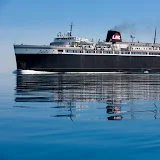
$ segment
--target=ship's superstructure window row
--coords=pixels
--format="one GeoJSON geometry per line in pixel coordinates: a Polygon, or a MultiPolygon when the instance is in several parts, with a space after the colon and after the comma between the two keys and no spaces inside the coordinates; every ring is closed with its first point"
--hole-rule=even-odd
{"type": "Polygon", "coordinates": [[[19,45],[19,49],[17,46],[15,50],[17,54],[88,54],[101,55],[99,54],[105,55],[109,54],[109,55],[113,54],[114,56],[115,54],[122,55],[153,55],[151,56],[155,55],[160,56],[160,50],[126,50],[113,50],[95,49],[77,48],[74,50],[73,48],[75,47],[70,47],[73,49],[67,49],[64,47],[59,48],[54,48],[42,49],[44,48],[38,49],[34,48],[30,48],[30,45],[27,49],[27,47],[20,47],[19,45]]]}

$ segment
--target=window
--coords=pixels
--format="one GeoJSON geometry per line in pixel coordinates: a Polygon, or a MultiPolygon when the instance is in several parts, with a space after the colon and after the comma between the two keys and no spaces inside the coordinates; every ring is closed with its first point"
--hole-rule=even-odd
{"type": "Polygon", "coordinates": [[[58,50],[58,52],[63,52],[63,50],[58,50]]]}

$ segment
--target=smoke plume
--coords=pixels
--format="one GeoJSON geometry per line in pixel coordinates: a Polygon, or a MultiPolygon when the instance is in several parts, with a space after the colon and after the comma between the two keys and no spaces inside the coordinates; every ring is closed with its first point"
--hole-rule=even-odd
{"type": "Polygon", "coordinates": [[[111,30],[115,30],[121,32],[122,33],[135,34],[136,33],[136,29],[135,24],[125,23],[121,23],[123,24],[116,25],[112,28],[111,29],[111,30]]]}

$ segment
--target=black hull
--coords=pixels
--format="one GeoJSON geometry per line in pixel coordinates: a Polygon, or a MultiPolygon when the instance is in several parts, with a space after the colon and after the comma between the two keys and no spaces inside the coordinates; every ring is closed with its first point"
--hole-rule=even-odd
{"type": "Polygon", "coordinates": [[[65,54],[16,54],[17,69],[24,70],[46,71],[55,72],[128,72],[126,73],[135,72],[142,72],[146,71],[153,72],[160,72],[160,57],[156,56],[142,56],[110,55],[95,55],[65,54]]]}

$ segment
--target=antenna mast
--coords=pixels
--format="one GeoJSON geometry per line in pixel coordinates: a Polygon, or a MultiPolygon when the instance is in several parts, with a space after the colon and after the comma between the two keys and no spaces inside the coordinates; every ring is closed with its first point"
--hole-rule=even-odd
{"type": "Polygon", "coordinates": [[[72,36],[72,34],[73,22],[72,22],[70,26],[70,36],[72,36]]]}
{"type": "Polygon", "coordinates": [[[130,35],[131,40],[132,38],[132,44],[135,38],[133,35],[130,35]]]}
{"type": "Polygon", "coordinates": [[[156,32],[157,28],[155,28],[155,32],[154,39],[154,45],[156,41],[156,32]]]}

